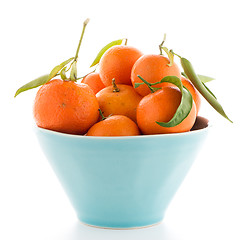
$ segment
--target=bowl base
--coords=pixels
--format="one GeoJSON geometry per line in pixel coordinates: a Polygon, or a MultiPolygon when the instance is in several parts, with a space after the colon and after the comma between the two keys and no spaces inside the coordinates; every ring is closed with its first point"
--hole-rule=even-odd
{"type": "Polygon", "coordinates": [[[126,227],[115,227],[99,226],[95,225],[86,223],[80,220],[79,221],[80,223],[86,226],[96,228],[102,229],[115,230],[127,230],[142,229],[156,226],[162,223],[162,221],[157,222],[152,224],[142,226],[126,227]]]}

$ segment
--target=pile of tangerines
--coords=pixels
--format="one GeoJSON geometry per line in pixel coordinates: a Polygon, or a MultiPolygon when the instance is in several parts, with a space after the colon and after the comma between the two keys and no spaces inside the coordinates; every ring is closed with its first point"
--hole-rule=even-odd
{"type": "MultiPolygon", "coordinates": [[[[182,75],[179,67],[173,60],[174,53],[169,51],[160,44],[160,54],[144,54],[134,47],[129,46],[122,40],[114,41],[104,47],[99,53],[93,64],[98,67],[82,78],[77,79],[77,66],[78,54],[87,22],[87,19],[84,23],[82,33],[75,57],[71,58],[56,66],[50,73],[32,81],[19,88],[15,95],[32,88],[41,86],[37,93],[34,103],[34,117],[38,127],[65,133],[92,136],[130,136],[144,134],[156,134],[177,133],[190,131],[194,124],[201,104],[201,95],[195,87],[197,84],[211,105],[221,114],[227,118],[223,110],[213,94],[198,78],[195,86],[188,78],[182,75]],[[167,56],[163,56],[162,49],[166,52],[167,56]],[[69,70],[70,77],[65,76],[69,70]],[[80,83],[76,82],[81,79],[80,83]]],[[[182,63],[193,80],[197,78],[189,67],[186,59],[181,58],[182,63]]]]}
{"type": "Polygon", "coordinates": [[[97,71],[91,73],[84,77],[80,84],[74,81],[58,79],[54,79],[43,85],[37,93],[34,105],[34,115],[37,125],[42,128],[54,130],[60,132],[74,134],[85,134],[89,136],[127,136],[143,134],[154,134],[173,133],[189,131],[194,124],[200,105],[201,100],[198,92],[188,79],[182,76],[179,68],[176,63],[169,67],[169,59],[161,54],[144,55],[141,51],[133,47],[125,45],[116,45],[108,49],[101,57],[97,71]],[[150,83],[156,82],[167,76],[176,76],[180,78],[183,84],[191,93],[194,99],[191,111],[185,119],[179,124],[174,127],[162,127],[156,122],[168,122],[174,115],[181,101],[181,92],[177,87],[170,83],[162,83],[155,85],[153,91],[145,84],[135,88],[135,83],[142,83],[140,76],[150,83]]]}

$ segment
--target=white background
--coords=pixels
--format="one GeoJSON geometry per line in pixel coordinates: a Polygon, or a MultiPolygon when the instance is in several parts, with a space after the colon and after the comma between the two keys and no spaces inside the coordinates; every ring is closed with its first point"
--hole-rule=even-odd
{"type": "Polygon", "coordinates": [[[240,186],[239,127],[240,117],[239,110],[240,84],[239,65],[240,43],[239,26],[240,18],[238,1],[189,1],[185,0],[179,1],[105,1],[75,1],[47,0],[37,1],[21,0],[3,1],[1,5],[0,21],[1,25],[0,51],[1,71],[0,106],[1,140],[0,163],[0,239],[9,240],[18,239],[71,240],[82,239],[86,240],[99,239],[151,239],[174,240],[223,239],[240,240],[240,209],[240,186]],[[212,127],[207,140],[190,172],[170,205],[163,223],[154,227],[138,230],[118,231],[97,229],[85,226],[79,223],[73,210],[57,179],[52,171],[39,146],[33,131],[32,105],[37,89],[23,93],[14,99],[14,94],[18,87],[39,76],[48,73],[56,65],[74,55],[80,35],[83,21],[89,17],[90,21],[86,30],[79,56],[79,75],[85,71],[101,48],[112,40],[128,37],[128,45],[135,46],[145,53],[158,53],[158,45],[162,40],[164,33],[167,34],[166,46],[190,60],[198,73],[213,76],[216,80],[208,84],[221,103],[234,124],[228,122],[218,114],[203,100],[201,115],[210,119],[212,127]]]}

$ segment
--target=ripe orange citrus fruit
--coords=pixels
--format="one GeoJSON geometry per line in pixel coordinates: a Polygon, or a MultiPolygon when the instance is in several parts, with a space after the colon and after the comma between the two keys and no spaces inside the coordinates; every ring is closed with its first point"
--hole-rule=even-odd
{"type": "MultiPolygon", "coordinates": [[[[181,77],[181,73],[176,63],[173,63],[172,67],[167,65],[171,62],[169,62],[169,59],[161,55],[149,54],[151,55],[144,55],[137,60],[134,65],[132,69],[131,76],[131,80],[134,87],[136,82],[137,83],[142,83],[141,79],[137,76],[139,75],[149,83],[153,83],[161,81],[163,77],[170,76],[176,76],[180,78],[181,77]]],[[[135,89],[140,95],[145,96],[151,92],[147,85],[143,84],[144,85],[141,85],[135,89]]],[[[154,87],[161,87],[161,84],[156,84],[158,85],[154,85],[154,87]]]]}
{"type": "Polygon", "coordinates": [[[118,45],[110,48],[104,53],[100,60],[99,65],[99,71],[100,77],[105,86],[108,86],[112,84],[112,79],[114,78],[117,84],[124,84],[131,85],[131,70],[134,64],[138,58],[142,56],[142,53],[137,49],[133,47],[124,45],[118,45]]]}
{"type": "Polygon", "coordinates": [[[95,124],[88,130],[87,135],[88,136],[130,136],[139,135],[140,133],[138,127],[135,122],[134,122],[129,118],[125,116],[121,115],[116,115],[108,117],[107,118],[95,124]]]}
{"type": "Polygon", "coordinates": [[[63,81],[59,79],[55,79],[43,85],[38,91],[35,99],[34,106],[33,110],[36,123],[39,127],[56,131],[65,133],[76,134],[85,134],[90,127],[98,120],[99,114],[98,110],[99,106],[95,95],[88,85],[80,83],[80,84],[70,81],[63,81]]]}
{"type": "Polygon", "coordinates": [[[196,117],[196,106],[193,100],[193,105],[191,110],[188,116],[179,124],[173,127],[163,127],[155,122],[167,122],[171,120],[175,113],[181,101],[181,95],[182,97],[181,91],[176,87],[170,86],[166,86],[161,89],[153,93],[146,95],[140,102],[137,108],[137,123],[140,129],[143,134],[157,134],[174,133],[185,132],[190,130],[194,124],[196,117]]]}
{"type": "Polygon", "coordinates": [[[82,79],[81,83],[84,83],[90,86],[90,87],[93,91],[95,94],[105,87],[105,86],[101,80],[100,75],[99,77],[99,73],[95,72],[94,72],[92,73],[91,73],[86,76],[82,79]]]}
{"type": "Polygon", "coordinates": [[[99,105],[100,108],[105,116],[114,115],[124,115],[136,122],[136,109],[138,104],[142,98],[135,90],[132,86],[122,84],[118,84],[116,85],[107,87],[98,92],[96,95],[99,105]]]}

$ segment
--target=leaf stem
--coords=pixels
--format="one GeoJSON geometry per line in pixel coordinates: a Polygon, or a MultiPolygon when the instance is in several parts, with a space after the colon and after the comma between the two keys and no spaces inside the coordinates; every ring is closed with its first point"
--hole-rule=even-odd
{"type": "Polygon", "coordinates": [[[178,54],[176,54],[175,51],[174,53],[172,49],[170,50],[173,55],[175,55],[181,59],[182,57],[178,54]]]}
{"type": "Polygon", "coordinates": [[[98,110],[101,117],[101,121],[105,120],[107,117],[104,116],[103,113],[100,108],[98,110]]]}
{"type": "Polygon", "coordinates": [[[150,83],[144,79],[139,75],[137,75],[143,82],[144,83],[148,86],[152,94],[153,93],[157,91],[158,90],[162,88],[152,87],[152,85],[154,85],[158,84],[161,82],[150,83]]]}
{"type": "Polygon", "coordinates": [[[89,18],[88,18],[84,21],[83,26],[83,27],[80,39],[78,45],[77,49],[74,59],[75,62],[77,60],[79,51],[82,41],[84,35],[85,29],[89,21],[89,18]]]}

